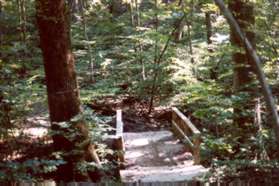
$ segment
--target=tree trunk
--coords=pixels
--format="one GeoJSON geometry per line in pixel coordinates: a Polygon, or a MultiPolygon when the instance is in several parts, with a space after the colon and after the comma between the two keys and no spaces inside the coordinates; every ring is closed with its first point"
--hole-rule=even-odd
{"type": "MultiPolygon", "coordinates": [[[[154,66],[153,64],[154,74],[152,84],[150,95],[149,106],[148,113],[149,115],[152,111],[154,103],[155,94],[157,87],[156,82],[157,84],[157,78],[159,74],[159,67],[160,61],[158,59],[158,54],[159,48],[158,44],[158,40],[157,37],[155,41],[154,52],[154,66]]],[[[155,28],[155,32],[158,33],[159,22],[158,13],[158,0],[155,0],[155,17],[156,21],[155,28]]]]}
{"type": "Polygon", "coordinates": [[[69,22],[66,12],[65,4],[64,0],[58,0],[54,2],[43,0],[38,0],[38,15],[37,19],[39,30],[40,40],[40,44],[43,54],[47,87],[49,108],[50,112],[50,118],[52,122],[57,122],[68,121],[75,116],[80,113],[80,103],[74,63],[74,57],[71,50],[71,46],[69,34],[69,22]]]}
{"type": "MultiPolygon", "coordinates": [[[[189,18],[186,23],[187,27],[188,44],[189,46],[190,60],[193,65],[195,62],[193,51],[192,35],[192,29],[194,8],[194,2],[195,1],[191,0],[190,5],[190,14],[189,18]]],[[[193,71],[194,75],[196,75],[196,71],[194,68],[193,71]]]]}
{"type": "MultiPolygon", "coordinates": [[[[175,42],[179,43],[177,42],[180,42],[183,36],[183,32],[186,22],[185,24],[185,20],[177,19],[174,24],[174,25],[176,28],[176,32],[174,33],[175,41],[175,42]]],[[[178,6],[182,9],[183,12],[184,10],[185,3],[181,0],[178,2],[178,6]]]]}
{"type": "MultiPolygon", "coordinates": [[[[4,27],[1,23],[0,28],[0,46],[2,46],[4,38],[3,39],[4,33],[3,34],[4,30],[3,32],[4,28],[4,27]]],[[[2,16],[3,12],[2,13],[3,9],[2,11],[3,8],[2,1],[0,1],[0,20],[3,20],[3,14],[2,16]]],[[[2,56],[0,52],[0,54],[0,59],[2,56]]]]}
{"type": "Polygon", "coordinates": [[[177,26],[177,30],[174,34],[175,38],[175,42],[178,42],[176,43],[180,42],[183,36],[183,32],[185,25],[185,20],[183,20],[180,22],[179,22],[180,20],[181,19],[177,20],[176,19],[175,26],[176,28],[177,26]]]}
{"type": "MultiPolygon", "coordinates": [[[[59,122],[70,121],[72,118],[81,113],[78,84],[77,83],[74,61],[74,57],[71,50],[70,34],[69,29],[69,21],[65,4],[65,0],[58,0],[54,1],[50,0],[37,0],[37,20],[40,38],[40,45],[42,50],[44,62],[46,81],[47,85],[48,101],[50,115],[50,119],[52,123],[52,129],[58,132],[66,132],[57,123],[59,122]]],[[[84,152],[82,156],[74,159],[72,155],[66,158],[67,164],[59,167],[57,174],[57,179],[65,181],[80,180],[87,180],[88,176],[79,174],[74,171],[76,161],[77,162],[85,161],[85,152],[84,152]]],[[[61,134],[53,135],[54,149],[58,151],[64,151],[69,152],[73,150],[77,147],[77,144],[69,140],[61,134]]],[[[78,141],[83,140],[79,143],[82,144],[89,140],[88,144],[83,146],[83,150],[90,154],[94,153],[91,148],[91,144],[89,138],[88,130],[84,122],[80,122],[74,126],[79,133],[75,138],[80,138],[73,141],[78,141]]]]}
{"type": "Polygon", "coordinates": [[[206,28],[207,34],[207,44],[212,44],[212,39],[211,41],[212,33],[212,29],[211,18],[211,14],[210,12],[206,12],[205,15],[206,28]]]}
{"type": "Polygon", "coordinates": [[[129,8],[130,16],[131,26],[134,27],[135,26],[134,13],[134,0],[131,0],[129,3],[129,8]]]}
{"type": "MultiPolygon", "coordinates": [[[[85,9],[86,3],[85,5],[85,0],[79,0],[79,1],[81,8],[82,22],[83,26],[84,38],[86,42],[89,42],[90,41],[87,33],[87,22],[85,13],[85,9]]],[[[87,43],[86,46],[88,50],[88,51],[89,65],[90,77],[90,81],[91,83],[95,82],[94,73],[94,62],[92,54],[93,53],[92,48],[90,43],[87,43]]]]}
{"type": "Polygon", "coordinates": [[[117,17],[118,16],[122,15],[126,10],[126,6],[123,0],[111,0],[110,3],[110,7],[109,5],[110,12],[112,15],[117,17]]]}
{"type": "Polygon", "coordinates": [[[136,22],[137,26],[140,26],[141,24],[141,18],[140,3],[137,1],[139,0],[135,0],[135,4],[136,14],[136,22]]]}
{"type": "Polygon", "coordinates": [[[255,121],[254,123],[258,126],[259,142],[261,146],[261,152],[259,152],[258,157],[261,160],[270,160],[269,156],[268,155],[267,150],[266,150],[264,141],[263,136],[263,131],[262,120],[261,113],[262,115],[261,104],[261,99],[259,98],[257,98],[255,108],[255,121]]]}
{"type": "Polygon", "coordinates": [[[192,33],[191,28],[191,24],[188,20],[186,25],[187,25],[188,44],[189,48],[190,60],[193,65],[195,63],[193,51],[192,36],[191,31],[192,33]]]}
{"type": "Polygon", "coordinates": [[[24,44],[26,41],[26,22],[27,20],[26,15],[25,0],[17,0],[18,6],[19,17],[20,31],[21,40],[24,44]]]}
{"type": "MultiPolygon", "coordinates": [[[[232,57],[235,65],[234,72],[234,83],[233,87],[236,94],[241,92],[250,94],[249,100],[245,100],[241,105],[237,104],[234,110],[234,123],[238,126],[243,127],[247,124],[253,123],[253,114],[242,114],[246,111],[253,111],[254,105],[251,94],[255,91],[248,86],[253,82],[253,70],[251,64],[251,58],[248,53],[246,53],[245,49],[233,30],[231,30],[231,44],[238,47],[242,49],[234,53],[232,57]]],[[[254,9],[253,5],[251,3],[245,2],[242,0],[230,0],[229,3],[229,8],[233,14],[241,29],[244,31],[247,38],[249,40],[253,47],[255,47],[255,34],[251,31],[251,26],[253,26],[255,22],[254,9]]]]}

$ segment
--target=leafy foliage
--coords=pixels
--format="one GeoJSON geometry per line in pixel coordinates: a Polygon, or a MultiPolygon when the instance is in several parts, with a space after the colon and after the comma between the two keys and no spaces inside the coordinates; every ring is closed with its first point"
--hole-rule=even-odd
{"type": "MultiPolygon", "coordinates": [[[[132,5],[133,11],[129,10],[130,1],[123,1],[115,13],[113,7],[114,0],[94,2],[90,0],[78,1],[84,3],[74,5],[72,0],[68,0],[67,5],[71,14],[71,36],[73,48],[76,58],[76,63],[81,99],[84,105],[93,100],[108,96],[127,95],[133,96],[150,103],[150,97],[155,96],[155,105],[179,105],[203,133],[202,158],[204,165],[210,166],[220,173],[212,174],[219,177],[228,175],[229,177],[238,176],[248,170],[268,172],[278,167],[278,151],[273,130],[256,81],[246,86],[255,88],[251,94],[243,92],[235,92],[233,87],[235,68],[231,56],[238,48],[231,46],[229,39],[230,31],[229,27],[212,2],[207,0],[192,1],[188,0],[171,2],[167,1],[159,2],[156,6],[155,1],[146,0],[138,3],[138,11],[135,4],[132,5]],[[254,98],[259,98],[261,109],[260,113],[261,119],[260,125],[253,121],[244,126],[236,126],[234,120],[238,117],[249,116],[256,117],[255,107],[243,108],[242,105],[254,98]],[[205,13],[211,13],[210,19],[212,28],[211,44],[206,42],[207,37],[205,19],[205,13]],[[182,40],[176,41],[173,31],[179,31],[179,20],[185,16],[181,23],[182,40]],[[240,114],[236,115],[235,108],[240,108],[240,114]]],[[[35,20],[35,4],[33,0],[25,1],[25,12],[21,11],[16,0],[1,0],[0,5],[0,23],[1,27],[0,48],[0,142],[14,138],[17,131],[21,129],[29,115],[47,114],[46,91],[43,68],[35,20]],[[22,26],[26,26],[25,41],[22,37],[22,26]],[[20,14],[25,14],[26,20],[21,20],[20,14]],[[41,105],[44,109],[38,109],[36,105],[41,105]]],[[[278,81],[279,73],[278,66],[279,60],[278,55],[279,9],[277,0],[258,0],[254,2],[256,21],[252,29],[256,33],[257,51],[264,61],[263,67],[273,88],[273,92],[277,99],[279,87],[278,81]]],[[[63,163],[62,158],[70,154],[78,154],[83,152],[76,146],[73,151],[59,154],[60,158],[54,160],[35,158],[21,162],[1,160],[0,167],[0,180],[31,180],[38,174],[54,171],[56,167],[63,163]]],[[[113,152],[101,143],[102,138],[109,128],[105,125],[106,119],[96,115],[91,110],[85,109],[84,113],[76,117],[71,122],[58,124],[64,129],[63,135],[69,140],[79,134],[74,125],[81,121],[88,124],[92,142],[98,146],[98,152],[104,162],[103,171],[109,171],[113,165],[104,157],[113,152]]],[[[76,168],[78,172],[85,172],[91,169],[100,169],[94,163],[78,162],[76,168]]]]}
{"type": "Polygon", "coordinates": [[[30,159],[28,160],[23,162],[9,161],[11,162],[0,163],[0,178],[1,182],[18,181],[24,180],[27,181],[38,181],[41,176],[41,175],[46,174],[52,172],[56,170],[58,166],[65,163],[63,160],[55,160],[35,159],[30,159]]]}

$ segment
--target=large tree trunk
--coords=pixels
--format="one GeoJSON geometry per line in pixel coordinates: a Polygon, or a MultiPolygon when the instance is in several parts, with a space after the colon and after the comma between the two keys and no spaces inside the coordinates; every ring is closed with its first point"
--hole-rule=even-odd
{"type": "MultiPolygon", "coordinates": [[[[238,38],[233,30],[231,30],[231,43],[235,46],[241,48],[241,49],[233,54],[233,60],[235,64],[234,73],[234,90],[236,94],[241,92],[248,93],[250,96],[249,100],[245,100],[242,105],[237,104],[234,110],[235,115],[234,118],[234,123],[238,126],[245,127],[245,124],[249,124],[253,123],[253,115],[243,114],[247,111],[252,111],[254,107],[253,99],[252,95],[253,91],[249,86],[253,80],[253,70],[251,64],[251,58],[248,53],[246,53],[242,43],[238,38]]],[[[252,4],[246,1],[240,0],[229,0],[229,8],[233,14],[236,20],[239,24],[241,29],[244,31],[246,36],[255,49],[255,34],[251,30],[251,26],[253,26],[255,22],[254,12],[254,8],[252,4]]]]}
{"type": "Polygon", "coordinates": [[[69,28],[68,17],[66,14],[65,4],[64,0],[51,1],[49,0],[38,0],[38,14],[37,21],[38,21],[40,40],[40,44],[43,54],[47,87],[50,118],[52,122],[57,122],[68,121],[80,112],[80,104],[74,62],[74,58],[71,49],[71,45],[69,35],[69,28]]]}
{"type": "MultiPolygon", "coordinates": [[[[71,50],[68,15],[66,9],[65,0],[58,0],[54,1],[50,0],[37,0],[37,20],[40,38],[40,44],[43,55],[47,87],[49,109],[50,115],[50,119],[52,123],[52,129],[58,132],[66,132],[65,129],[62,130],[58,123],[60,122],[69,121],[81,112],[80,106],[79,91],[77,83],[74,61],[74,57],[71,50]]],[[[83,156],[74,158],[71,156],[66,157],[67,164],[58,170],[58,178],[57,179],[66,181],[79,180],[83,180],[87,179],[87,176],[82,176],[73,171],[76,161],[85,161],[85,151],[89,151],[90,154],[94,153],[94,148],[92,149],[89,138],[88,130],[84,122],[80,122],[75,126],[79,134],[76,135],[76,140],[72,141],[67,140],[67,138],[60,134],[53,135],[54,146],[55,150],[69,152],[77,148],[76,141],[80,141],[80,145],[88,140],[88,143],[82,147],[84,151],[83,156]]]]}

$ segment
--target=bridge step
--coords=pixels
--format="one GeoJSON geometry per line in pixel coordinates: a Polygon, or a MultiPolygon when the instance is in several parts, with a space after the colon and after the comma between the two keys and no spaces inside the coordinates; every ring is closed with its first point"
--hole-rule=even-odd
{"type": "Polygon", "coordinates": [[[193,165],[193,157],[191,153],[187,151],[186,147],[182,144],[174,137],[172,132],[168,131],[157,131],[155,132],[129,133],[124,133],[125,155],[124,154],[126,166],[125,170],[120,170],[121,180],[124,182],[159,182],[180,181],[191,180],[193,177],[202,175],[207,170],[201,166],[197,166],[193,165]]]}
{"type": "Polygon", "coordinates": [[[147,167],[140,167],[128,170],[123,170],[120,172],[121,176],[122,182],[126,183],[133,182],[141,182],[154,183],[161,182],[180,182],[193,180],[195,177],[204,175],[207,171],[203,166],[197,165],[188,166],[182,165],[178,165],[176,166],[169,166],[147,167]]]}

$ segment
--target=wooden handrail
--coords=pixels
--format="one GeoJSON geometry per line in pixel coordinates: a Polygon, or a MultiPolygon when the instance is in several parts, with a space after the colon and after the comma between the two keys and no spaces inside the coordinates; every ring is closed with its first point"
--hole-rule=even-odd
{"type": "Polygon", "coordinates": [[[193,153],[194,159],[194,164],[200,164],[200,150],[201,138],[201,134],[200,132],[190,120],[181,112],[175,107],[173,107],[172,110],[172,128],[174,133],[182,142],[186,142],[185,144],[188,149],[193,153]]]}
{"type": "Polygon", "coordinates": [[[182,138],[183,138],[182,141],[186,143],[190,146],[191,149],[194,148],[194,145],[189,137],[186,135],[185,134],[181,128],[174,122],[172,122],[173,127],[176,129],[176,133],[177,131],[182,138]]]}
{"type": "Polygon", "coordinates": [[[176,115],[182,120],[183,120],[184,123],[189,127],[193,134],[198,134],[199,136],[200,132],[188,118],[180,111],[175,107],[172,107],[172,111],[175,112],[176,115]]]}

